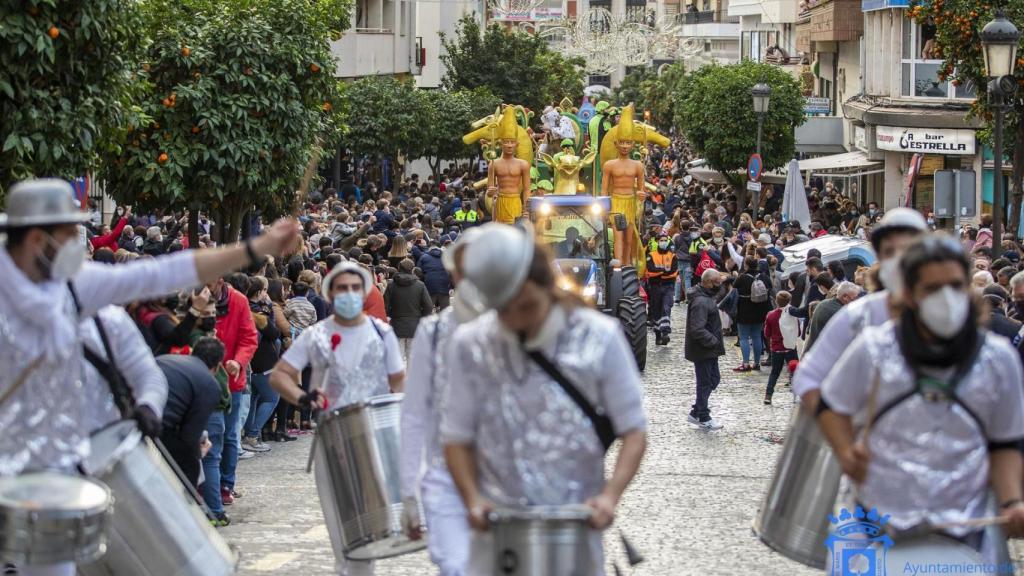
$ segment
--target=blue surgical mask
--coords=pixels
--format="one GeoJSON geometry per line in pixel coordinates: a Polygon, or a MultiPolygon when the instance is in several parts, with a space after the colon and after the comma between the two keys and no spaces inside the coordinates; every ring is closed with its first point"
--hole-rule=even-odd
{"type": "Polygon", "coordinates": [[[336,294],[333,298],[333,303],[334,311],[337,315],[346,320],[351,320],[356,318],[362,313],[364,298],[362,293],[358,292],[344,292],[336,294]]]}

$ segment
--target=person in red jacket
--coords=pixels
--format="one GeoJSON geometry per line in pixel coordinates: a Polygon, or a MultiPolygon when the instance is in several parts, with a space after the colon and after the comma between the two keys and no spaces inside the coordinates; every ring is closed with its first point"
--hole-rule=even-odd
{"type": "Polygon", "coordinates": [[[221,462],[221,487],[222,499],[225,504],[231,504],[235,496],[235,475],[240,447],[239,423],[243,392],[246,386],[246,369],[258,346],[258,333],[250,311],[247,297],[225,282],[223,277],[207,286],[216,305],[217,316],[216,327],[217,338],[224,344],[225,350],[223,366],[228,375],[228,382],[231,395],[231,408],[225,418],[224,443],[221,462]]]}
{"type": "Polygon", "coordinates": [[[118,221],[113,230],[109,231],[105,234],[94,236],[90,241],[94,251],[104,247],[108,248],[115,253],[119,249],[118,242],[124,229],[127,224],[130,213],[130,209],[125,207],[123,215],[118,221]]]}
{"type": "Polygon", "coordinates": [[[791,299],[790,293],[786,291],[779,291],[776,296],[776,308],[768,313],[766,317],[763,330],[765,338],[769,341],[772,362],[770,374],[764,399],[764,405],[771,405],[774,388],[783,368],[787,366],[789,361],[798,359],[795,350],[786,348],[780,325],[781,313],[789,306],[791,299]]]}

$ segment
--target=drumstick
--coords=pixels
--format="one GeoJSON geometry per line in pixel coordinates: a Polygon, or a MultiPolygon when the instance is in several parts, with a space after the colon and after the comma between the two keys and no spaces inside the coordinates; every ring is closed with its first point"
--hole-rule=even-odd
{"type": "Polygon", "coordinates": [[[21,372],[18,377],[10,387],[0,395],[0,406],[7,402],[10,397],[27,381],[28,375],[38,367],[42,363],[44,356],[41,354],[21,372]]]}
{"type": "Polygon", "coordinates": [[[995,517],[990,517],[978,518],[960,521],[942,523],[931,526],[934,529],[940,531],[960,527],[985,527],[993,525],[1003,525],[1009,523],[1010,519],[1004,516],[997,516],[995,517]]]}
{"type": "Polygon", "coordinates": [[[880,386],[880,371],[876,368],[872,385],[869,395],[867,406],[867,419],[860,438],[866,443],[871,430],[877,409],[877,398],[880,386]]]}
{"type": "Polygon", "coordinates": [[[297,214],[302,204],[306,197],[321,156],[323,152],[321,145],[321,138],[317,137],[310,155],[310,158],[305,169],[297,192],[293,209],[293,214],[297,214]]]}

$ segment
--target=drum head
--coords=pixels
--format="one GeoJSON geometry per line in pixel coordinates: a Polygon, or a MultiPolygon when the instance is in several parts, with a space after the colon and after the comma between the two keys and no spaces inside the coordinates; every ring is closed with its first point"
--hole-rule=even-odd
{"type": "Polygon", "coordinates": [[[419,551],[426,548],[426,539],[413,541],[402,535],[395,535],[383,540],[363,545],[345,552],[345,557],[350,560],[363,561],[386,559],[419,551]]]}
{"type": "Polygon", "coordinates": [[[980,569],[983,560],[980,554],[972,548],[950,538],[939,535],[931,535],[902,541],[897,541],[886,553],[886,564],[889,574],[903,574],[907,565],[922,567],[917,570],[923,573],[927,572],[924,566],[935,566],[956,567],[956,573],[974,573],[981,574],[986,573],[980,569]],[[973,570],[967,566],[976,566],[973,570]]]}
{"type": "Polygon", "coordinates": [[[142,438],[134,421],[124,420],[113,424],[94,433],[90,439],[90,454],[82,463],[83,470],[91,476],[101,476],[112,469],[123,456],[138,445],[142,438]]]}
{"type": "Polygon", "coordinates": [[[109,506],[110,496],[108,489],[98,482],[84,478],[54,472],[27,473],[16,477],[0,478],[0,507],[8,509],[30,512],[48,512],[103,511],[109,506]]]}

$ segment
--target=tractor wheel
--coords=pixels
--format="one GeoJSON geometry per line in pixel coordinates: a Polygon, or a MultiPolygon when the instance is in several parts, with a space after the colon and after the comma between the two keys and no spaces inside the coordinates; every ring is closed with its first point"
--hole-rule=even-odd
{"type": "Polygon", "coordinates": [[[637,366],[641,372],[645,369],[647,357],[647,348],[648,334],[646,305],[638,296],[624,296],[619,302],[617,314],[629,344],[634,354],[637,366]]]}
{"type": "Polygon", "coordinates": [[[638,299],[641,299],[640,288],[640,284],[636,268],[632,266],[628,266],[621,269],[622,277],[622,291],[621,293],[623,298],[634,297],[638,299]]]}

